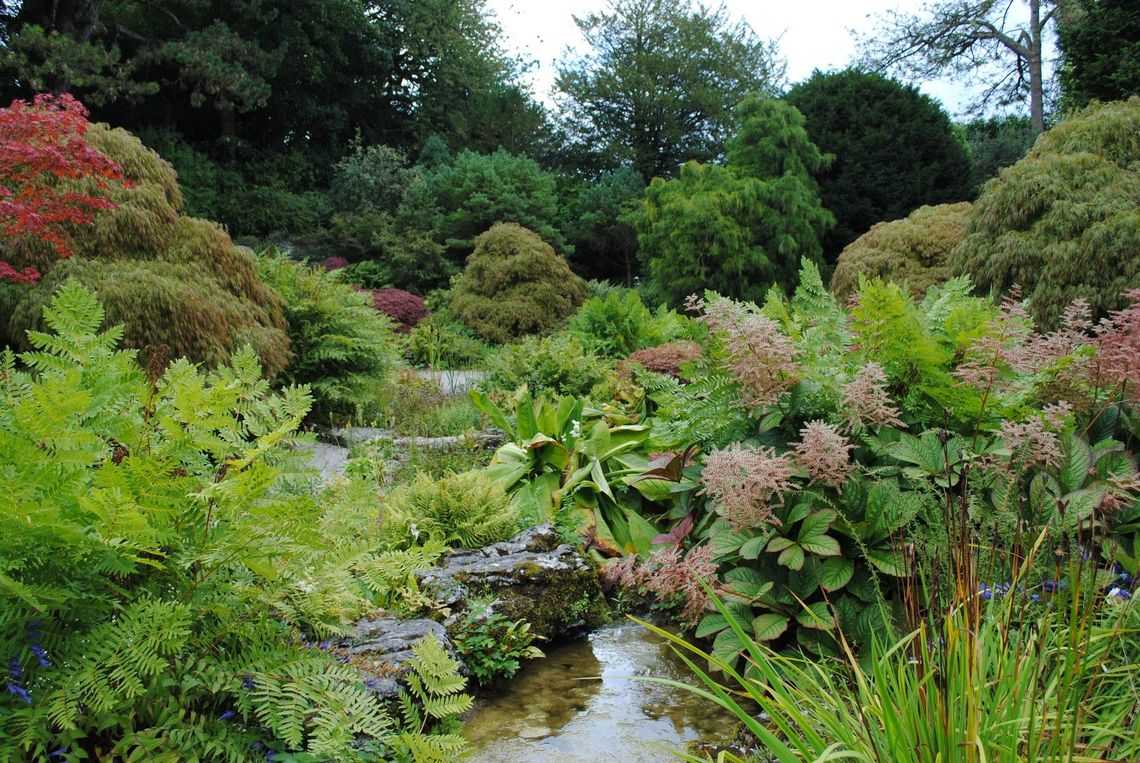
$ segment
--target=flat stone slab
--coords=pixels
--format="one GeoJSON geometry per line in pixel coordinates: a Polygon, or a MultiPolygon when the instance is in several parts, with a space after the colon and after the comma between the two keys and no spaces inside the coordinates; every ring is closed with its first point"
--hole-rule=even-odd
{"type": "Polygon", "coordinates": [[[386,617],[376,618],[364,618],[357,623],[352,634],[332,642],[335,651],[361,672],[366,686],[381,699],[392,699],[401,691],[400,681],[411,670],[406,664],[414,657],[412,647],[426,637],[436,637],[455,658],[454,648],[443,625],[435,621],[423,619],[408,620],[386,617]]]}

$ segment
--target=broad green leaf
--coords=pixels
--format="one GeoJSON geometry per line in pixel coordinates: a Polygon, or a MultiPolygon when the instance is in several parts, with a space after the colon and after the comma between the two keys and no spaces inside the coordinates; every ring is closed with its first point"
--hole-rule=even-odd
{"type": "Polygon", "coordinates": [[[806,543],[820,536],[824,536],[832,523],[838,515],[835,511],[829,509],[814,512],[808,515],[803,521],[798,534],[799,541],[806,546],[806,543]]]}
{"type": "Polygon", "coordinates": [[[499,407],[484,393],[478,390],[470,390],[469,395],[476,409],[488,416],[494,424],[500,428],[506,433],[508,437],[515,439],[515,433],[513,425],[499,407]]]}
{"type": "Polygon", "coordinates": [[[757,559],[763,551],[768,542],[767,536],[758,536],[750,539],[741,546],[740,551],[740,556],[746,559],[757,559]]]}
{"type": "Polygon", "coordinates": [[[796,545],[792,545],[782,551],[777,558],[777,562],[782,565],[794,570],[799,570],[803,566],[805,558],[804,551],[802,548],[796,545]]]}
{"type": "Polygon", "coordinates": [[[1063,492],[1070,493],[1077,490],[1083,486],[1088,474],[1093,467],[1090,447],[1074,434],[1070,433],[1061,438],[1060,448],[1062,456],[1060,466],[1058,470],[1058,476],[1063,492]]]}
{"type": "Polygon", "coordinates": [[[822,630],[832,630],[835,626],[835,620],[826,602],[815,602],[805,606],[805,610],[799,613],[796,618],[799,623],[804,627],[822,630]]]}
{"type": "Polygon", "coordinates": [[[649,551],[653,540],[661,533],[656,527],[632,509],[626,508],[625,512],[630,540],[634,552],[640,555],[649,551]]]}
{"type": "Polygon", "coordinates": [[[721,558],[736,553],[743,543],[747,541],[749,536],[732,530],[725,522],[717,522],[710,529],[709,536],[714,558],[721,558]]]}
{"type": "Polygon", "coordinates": [[[745,647],[733,630],[722,630],[716,637],[710,655],[714,661],[720,661],[734,666],[740,653],[745,647]]]}
{"type": "Polygon", "coordinates": [[[790,621],[789,617],[775,613],[764,613],[754,618],[752,622],[753,633],[757,641],[768,641],[779,637],[786,631],[790,621]]]}
{"type": "Polygon", "coordinates": [[[767,550],[770,552],[776,552],[784,550],[796,544],[792,539],[782,536],[775,536],[767,543],[767,550]]]}
{"type": "Polygon", "coordinates": [[[849,559],[838,556],[825,560],[822,565],[820,579],[821,586],[828,592],[833,592],[842,588],[850,581],[854,571],[854,563],[849,559]]]}
{"type": "Polygon", "coordinates": [[[896,552],[883,549],[868,549],[865,555],[869,562],[875,567],[886,574],[897,577],[901,577],[905,575],[905,565],[900,554],[896,552]]]}
{"type": "Polygon", "coordinates": [[[839,543],[834,537],[826,535],[821,536],[815,536],[809,539],[800,542],[801,547],[806,551],[821,556],[830,557],[839,555],[841,551],[839,543]]]}

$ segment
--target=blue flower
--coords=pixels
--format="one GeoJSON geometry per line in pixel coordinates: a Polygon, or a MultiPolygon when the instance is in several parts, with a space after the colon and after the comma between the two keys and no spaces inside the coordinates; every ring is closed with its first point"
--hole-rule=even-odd
{"type": "Polygon", "coordinates": [[[23,670],[18,656],[14,655],[10,658],[9,665],[9,673],[12,678],[17,679],[22,675],[23,670]]]}
{"type": "Polygon", "coordinates": [[[17,683],[10,680],[7,684],[6,688],[8,692],[24,702],[28,704],[32,704],[32,698],[28,691],[17,683]]]}
{"type": "Polygon", "coordinates": [[[1124,600],[1132,599],[1132,594],[1123,588],[1115,587],[1109,591],[1108,596],[1124,600]]]}
{"type": "Polygon", "coordinates": [[[243,675],[242,681],[242,685],[244,689],[251,690],[256,688],[256,684],[252,674],[248,673],[243,675]]]}
{"type": "Polygon", "coordinates": [[[66,748],[59,748],[49,753],[49,758],[58,758],[63,759],[66,763],[68,751],[66,748]]]}
{"type": "Polygon", "coordinates": [[[224,712],[219,716],[219,720],[223,721],[227,721],[235,716],[235,711],[231,709],[224,712]]]}
{"type": "Polygon", "coordinates": [[[32,644],[29,648],[32,653],[37,659],[41,667],[51,667],[51,662],[47,659],[45,650],[38,644],[32,644]]]}
{"type": "Polygon", "coordinates": [[[265,745],[259,741],[255,741],[250,745],[250,749],[256,752],[259,752],[265,749],[265,745]]]}

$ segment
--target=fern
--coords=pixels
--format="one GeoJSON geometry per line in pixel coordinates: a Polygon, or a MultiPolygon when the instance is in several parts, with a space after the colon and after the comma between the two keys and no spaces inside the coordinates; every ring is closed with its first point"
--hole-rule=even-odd
{"type": "Polygon", "coordinates": [[[462,737],[452,732],[460,715],[470,709],[473,698],[463,693],[467,680],[456,672],[458,665],[434,636],[428,636],[413,646],[413,658],[408,664],[411,668],[407,681],[407,690],[399,696],[401,731],[394,741],[394,750],[418,763],[447,763],[460,755],[466,743],[462,737]]]}
{"type": "Polygon", "coordinates": [[[150,379],[129,352],[117,351],[118,329],[97,333],[104,316],[94,294],[68,283],[46,313],[51,332],[31,336],[35,351],[17,358],[8,352],[0,360],[0,467],[7,493],[0,505],[0,654],[6,655],[12,690],[0,695],[0,760],[43,759],[61,748],[82,758],[103,757],[155,760],[249,760],[252,744],[311,760],[358,758],[360,739],[385,755],[396,729],[353,668],[305,647],[301,637],[343,633],[349,622],[374,604],[373,556],[364,532],[334,541],[326,531],[338,524],[317,500],[288,488],[298,457],[288,447],[310,404],[303,387],[271,393],[252,351],[237,352],[230,367],[206,373],[186,361],[176,361],[158,379],[150,379]]]}

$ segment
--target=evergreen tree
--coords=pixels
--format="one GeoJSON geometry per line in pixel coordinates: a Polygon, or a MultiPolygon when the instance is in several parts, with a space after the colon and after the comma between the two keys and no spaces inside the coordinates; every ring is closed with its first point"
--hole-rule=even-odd
{"type": "Polygon", "coordinates": [[[630,217],[639,234],[640,255],[651,278],[650,291],[659,301],[679,306],[688,295],[710,289],[734,298],[760,301],[773,284],[784,291],[794,285],[803,259],[818,263],[821,256],[820,237],[835,220],[821,205],[813,174],[825,167],[829,159],[808,139],[800,112],[781,102],[752,95],[736,107],[740,130],[727,146],[728,166],[687,162],[673,181],[656,178],[647,190],[645,204],[630,217]]]}
{"type": "Polygon", "coordinates": [[[878,222],[903,218],[919,206],[961,201],[972,197],[970,163],[965,148],[956,138],[949,117],[934,100],[913,88],[877,74],[851,69],[834,73],[815,72],[810,79],[793,87],[785,98],[805,116],[807,133],[820,150],[835,155],[834,163],[819,178],[822,205],[835,215],[837,225],[823,238],[825,261],[833,264],[842,249],[878,222]]]}

